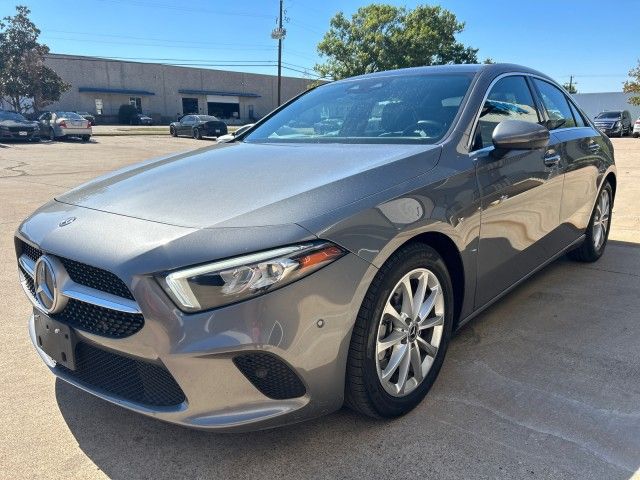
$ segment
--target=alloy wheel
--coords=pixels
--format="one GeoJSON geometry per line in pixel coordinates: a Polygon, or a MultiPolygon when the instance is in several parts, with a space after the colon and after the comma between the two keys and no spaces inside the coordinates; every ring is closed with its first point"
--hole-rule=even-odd
{"type": "Polygon", "coordinates": [[[599,197],[594,218],[592,235],[593,239],[594,247],[596,251],[600,250],[605,241],[609,223],[611,203],[608,189],[603,189],[599,197]]]}
{"type": "Polygon", "coordinates": [[[386,302],[379,322],[376,345],[376,365],[379,380],[385,391],[393,396],[400,397],[406,396],[421,384],[433,364],[442,340],[445,314],[444,308],[445,304],[441,283],[433,272],[423,267],[411,271],[403,276],[393,289],[386,302]]]}

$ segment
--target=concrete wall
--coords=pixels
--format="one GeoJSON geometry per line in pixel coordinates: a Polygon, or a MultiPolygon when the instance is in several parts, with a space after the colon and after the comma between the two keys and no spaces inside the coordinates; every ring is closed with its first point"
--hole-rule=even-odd
{"type": "MultiPolygon", "coordinates": [[[[277,106],[277,76],[143,63],[107,60],[88,57],[51,54],[46,59],[47,65],[54,69],[66,82],[72,85],[71,89],[62,96],[60,101],[48,107],[49,110],[74,110],[95,113],[95,99],[102,99],[104,116],[117,115],[120,105],[129,103],[129,94],[79,92],[79,87],[94,87],[116,89],[143,90],[153,92],[155,95],[130,95],[142,97],[142,112],[164,118],[175,118],[177,113],[182,113],[182,97],[198,98],[200,113],[207,114],[206,95],[180,94],[179,90],[191,89],[195,90],[252,93],[260,95],[259,97],[240,97],[240,122],[249,121],[249,109],[252,104],[255,117],[259,118],[267,114],[277,106]]],[[[282,77],[282,100],[286,101],[306,89],[311,80],[302,78],[282,77]]]]}
{"type": "Polygon", "coordinates": [[[592,118],[599,113],[605,110],[628,110],[634,120],[640,117],[640,107],[629,104],[628,101],[632,95],[621,92],[605,92],[601,93],[591,93],[575,94],[572,96],[585,112],[592,118]]]}

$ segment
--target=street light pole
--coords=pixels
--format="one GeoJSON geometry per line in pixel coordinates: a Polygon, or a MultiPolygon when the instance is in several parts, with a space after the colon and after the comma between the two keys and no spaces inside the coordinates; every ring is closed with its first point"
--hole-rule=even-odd
{"type": "Polygon", "coordinates": [[[283,27],[283,0],[279,0],[279,15],[277,23],[278,26],[271,32],[271,37],[278,40],[278,66],[277,89],[277,101],[278,107],[281,103],[281,79],[282,57],[282,41],[286,35],[286,31],[283,27]]]}
{"type": "MultiPolygon", "coordinates": [[[[282,35],[278,40],[278,88],[277,99],[278,107],[281,103],[281,73],[282,51],[282,35]]],[[[283,1],[284,0],[280,0],[279,5],[279,30],[283,31],[282,30],[283,1]]]]}

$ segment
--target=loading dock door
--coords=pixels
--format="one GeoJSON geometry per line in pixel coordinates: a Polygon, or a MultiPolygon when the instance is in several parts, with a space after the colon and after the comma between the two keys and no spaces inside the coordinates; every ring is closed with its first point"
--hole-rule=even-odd
{"type": "Polygon", "coordinates": [[[182,97],[182,107],[184,115],[191,114],[199,114],[198,105],[198,98],[192,98],[182,97]]]}
{"type": "Polygon", "coordinates": [[[239,96],[209,95],[207,95],[207,106],[208,114],[216,116],[216,117],[225,119],[232,118],[239,118],[240,114],[239,96]]]}

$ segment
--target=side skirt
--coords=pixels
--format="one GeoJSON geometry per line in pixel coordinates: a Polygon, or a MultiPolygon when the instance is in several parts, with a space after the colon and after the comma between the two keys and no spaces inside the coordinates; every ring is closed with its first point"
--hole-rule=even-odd
{"type": "Polygon", "coordinates": [[[583,234],[580,237],[536,268],[516,282],[492,299],[459,322],[456,328],[456,332],[458,331],[471,320],[481,313],[489,307],[523,283],[535,274],[556,260],[570,250],[582,243],[587,235],[583,234]]]}

